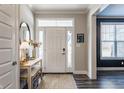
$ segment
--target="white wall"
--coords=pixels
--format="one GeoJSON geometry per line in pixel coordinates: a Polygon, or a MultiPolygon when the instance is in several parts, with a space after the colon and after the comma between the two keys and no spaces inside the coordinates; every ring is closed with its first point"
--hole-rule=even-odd
{"type": "Polygon", "coordinates": [[[75,51],[75,73],[86,73],[87,71],[87,57],[86,44],[86,40],[81,47],[76,47],[76,34],[79,33],[84,33],[86,36],[86,15],[84,14],[38,14],[34,16],[36,17],[34,18],[74,18],[75,20],[75,33],[74,31],[75,35],[75,47],[74,45],[75,51]]]}
{"type": "Polygon", "coordinates": [[[24,5],[20,5],[20,23],[24,21],[24,22],[28,23],[29,26],[31,31],[31,38],[34,39],[34,16],[31,10],[28,6],[29,5],[22,4],[24,5]]]}
{"type": "Polygon", "coordinates": [[[87,48],[88,56],[87,54],[88,58],[88,75],[90,79],[96,79],[97,78],[96,73],[97,75],[96,68],[97,61],[96,58],[96,18],[95,13],[100,9],[102,5],[96,5],[88,12],[87,17],[87,41],[88,39],[87,43],[88,41],[87,46],[88,50],[87,48]]]}

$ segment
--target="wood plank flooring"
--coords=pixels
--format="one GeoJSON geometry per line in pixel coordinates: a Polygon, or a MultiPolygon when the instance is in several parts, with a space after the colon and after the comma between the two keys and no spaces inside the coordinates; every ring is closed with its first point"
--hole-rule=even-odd
{"type": "Polygon", "coordinates": [[[87,76],[85,75],[73,75],[76,82],[77,88],[82,89],[90,89],[88,88],[92,89],[96,88],[94,89],[124,89],[124,71],[99,71],[98,73],[97,71],[97,76],[98,76],[97,80],[89,80],[87,76]]]}
{"type": "Polygon", "coordinates": [[[75,81],[72,74],[45,74],[43,77],[43,79],[41,85],[42,86],[41,89],[76,89],[77,88],[76,85],[75,81]]]}

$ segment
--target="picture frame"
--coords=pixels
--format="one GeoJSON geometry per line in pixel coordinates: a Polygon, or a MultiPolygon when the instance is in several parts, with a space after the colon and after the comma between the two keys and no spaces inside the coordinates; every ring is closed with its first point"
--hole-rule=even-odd
{"type": "Polygon", "coordinates": [[[77,33],[77,43],[84,43],[84,33],[77,33]]]}

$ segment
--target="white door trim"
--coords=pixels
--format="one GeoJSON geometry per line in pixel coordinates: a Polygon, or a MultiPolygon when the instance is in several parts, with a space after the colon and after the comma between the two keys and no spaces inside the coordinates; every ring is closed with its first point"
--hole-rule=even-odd
{"type": "Polygon", "coordinates": [[[16,9],[16,13],[15,16],[16,14],[15,23],[15,31],[16,29],[15,34],[15,39],[16,37],[15,42],[15,57],[16,55],[15,60],[17,62],[17,66],[16,77],[17,75],[16,79],[17,83],[16,81],[16,89],[20,89],[20,57],[19,53],[20,55],[20,50],[19,45],[20,47],[19,40],[19,31],[20,27],[19,29],[20,22],[19,17],[20,13],[19,15],[20,10],[19,12],[20,6],[21,5],[15,5],[16,9]]]}
{"type": "MultiPolygon", "coordinates": [[[[71,72],[74,72],[75,70],[74,68],[75,68],[75,63],[74,64],[75,56],[74,53],[75,53],[75,39],[74,38],[75,35],[74,35],[74,27],[61,27],[61,28],[65,28],[67,31],[68,29],[72,29],[72,71],[71,72]]],[[[46,28],[49,28],[49,27],[39,27],[39,28],[36,28],[36,40],[38,40],[38,34],[40,30],[45,32],[43,33],[44,35],[43,35],[44,37],[43,38],[44,40],[43,41],[44,42],[44,45],[43,45],[43,53],[44,53],[44,56],[47,54],[45,52],[46,52],[45,46],[46,47],[45,41],[47,41],[45,40],[45,36],[46,36],[46,28]]],[[[43,57],[43,72],[47,72],[45,71],[46,67],[45,66],[47,65],[45,64],[46,63],[46,59],[43,57]]],[[[68,71],[65,71],[68,72],[68,71]]],[[[66,59],[67,60],[67,58],[66,59]]],[[[51,27],[50,27],[51,28],[51,27]]],[[[66,46],[67,47],[67,46],[66,46]]]]}

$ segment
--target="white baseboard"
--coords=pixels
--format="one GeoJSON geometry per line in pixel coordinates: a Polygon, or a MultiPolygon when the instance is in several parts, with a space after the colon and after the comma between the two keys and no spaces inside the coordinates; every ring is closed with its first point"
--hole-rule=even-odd
{"type": "Polygon", "coordinates": [[[77,74],[86,74],[87,76],[87,71],[75,71],[72,73],[77,74]]]}
{"type": "Polygon", "coordinates": [[[124,70],[124,67],[97,67],[98,72],[99,71],[102,71],[111,70],[109,71],[114,70],[124,70]]]}

